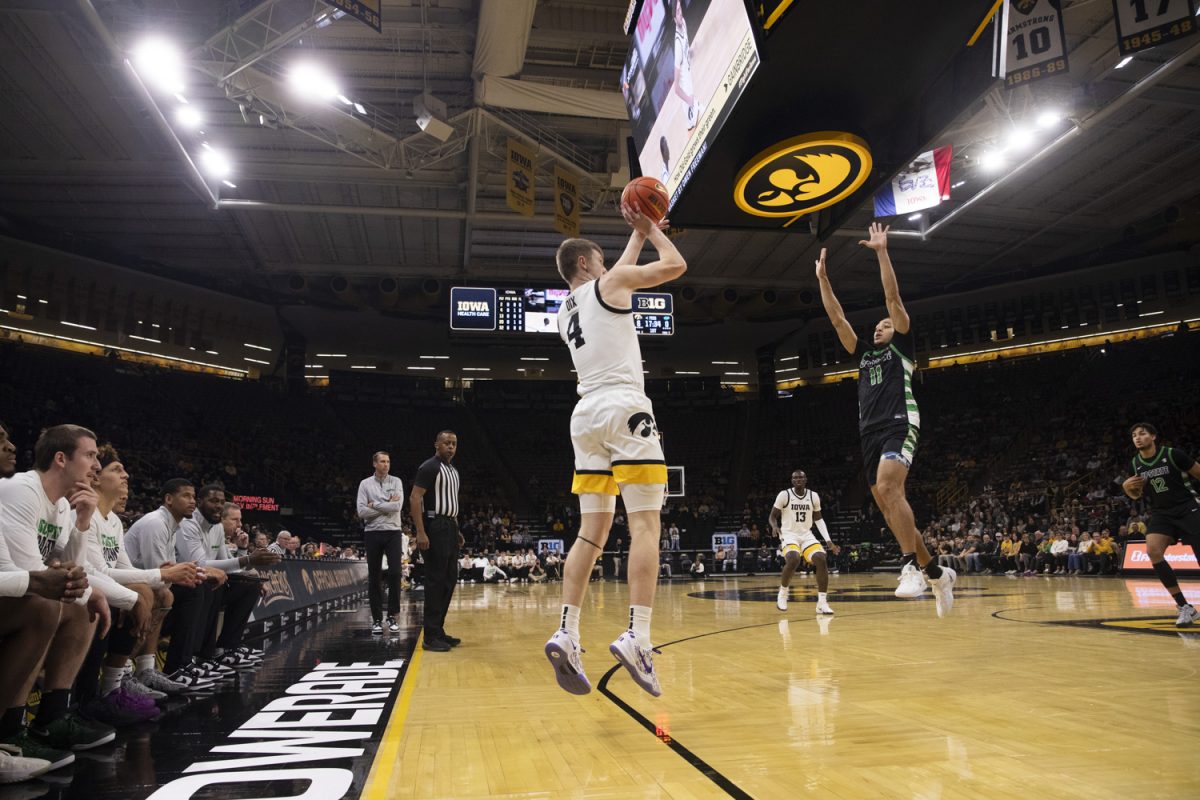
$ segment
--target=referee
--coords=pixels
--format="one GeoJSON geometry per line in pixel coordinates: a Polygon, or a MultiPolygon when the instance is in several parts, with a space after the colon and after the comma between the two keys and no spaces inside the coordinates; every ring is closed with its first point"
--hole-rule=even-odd
{"type": "Polygon", "coordinates": [[[458,551],[465,542],[457,524],[459,509],[458,495],[460,484],[458,472],[451,464],[457,449],[457,436],[452,430],[440,431],[435,440],[435,455],[419,466],[410,496],[410,511],[416,530],[417,547],[425,552],[424,650],[444,652],[461,643],[460,639],[447,634],[444,628],[445,619],[456,584],[458,551]],[[428,493],[434,502],[426,508],[425,498],[428,493]]]}

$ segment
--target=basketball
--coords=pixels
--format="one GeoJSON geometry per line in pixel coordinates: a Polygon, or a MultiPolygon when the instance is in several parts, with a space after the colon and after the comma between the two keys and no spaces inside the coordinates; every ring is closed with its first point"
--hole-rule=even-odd
{"type": "Polygon", "coordinates": [[[659,180],[649,177],[639,177],[629,182],[624,189],[622,195],[622,202],[632,206],[645,216],[656,223],[662,220],[666,215],[669,203],[669,196],[664,185],[659,180]]]}

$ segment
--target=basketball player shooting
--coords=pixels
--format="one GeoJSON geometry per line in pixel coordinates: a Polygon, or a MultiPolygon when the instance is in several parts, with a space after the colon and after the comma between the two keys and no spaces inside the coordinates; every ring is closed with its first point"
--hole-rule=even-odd
{"type": "Polygon", "coordinates": [[[697,125],[700,110],[697,106],[694,90],[692,71],[692,59],[688,33],[681,0],[676,0],[674,7],[674,55],[675,77],[673,90],[687,105],[688,131],[692,131],[697,125]]]}
{"type": "Polygon", "coordinates": [[[914,458],[919,435],[920,413],[912,391],[911,377],[915,366],[915,349],[908,316],[900,296],[897,279],[887,251],[887,227],[872,222],[868,239],[858,242],[874,251],[878,260],[888,316],[876,324],[871,342],[857,337],[831,287],[826,268],[826,250],[822,248],[816,267],[823,305],[845,349],[859,359],[858,387],[860,436],[867,482],[878,506],[901,548],[902,566],[896,597],[912,598],[921,596],[928,585],[926,577],[932,581],[938,617],[951,611],[956,571],[947,567],[939,567],[926,548],[905,495],[905,483],[914,458]]]}
{"type": "Polygon", "coordinates": [[[688,265],[663,232],[666,220],[656,224],[630,205],[622,203],[621,212],[633,231],[622,255],[611,268],[605,268],[603,250],[589,239],[566,239],[557,250],[558,271],[571,290],[558,315],[560,335],[568,347],[577,373],[579,399],[569,424],[576,465],[571,491],[579,496],[581,522],[579,534],[568,555],[563,570],[563,601],[560,626],[544,647],[560,687],[579,696],[592,691],[580,658],[580,608],[594,563],[602,551],[613,522],[617,494],[622,496],[630,533],[628,568],[630,603],[628,627],[609,648],[639,686],[655,697],[662,693],[653,662],[649,626],[658,573],[661,510],[667,481],[667,470],[650,400],[645,395],[640,348],[632,316],[632,294],[636,290],[659,286],[684,274],[688,265]],[[647,240],[657,251],[659,259],[641,267],[636,262],[647,240]]]}

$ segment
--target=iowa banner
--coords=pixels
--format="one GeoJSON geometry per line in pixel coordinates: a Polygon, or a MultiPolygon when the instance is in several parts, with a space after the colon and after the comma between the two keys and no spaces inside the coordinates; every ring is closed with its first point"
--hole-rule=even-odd
{"type": "Polygon", "coordinates": [[[580,232],[580,211],[577,180],[575,176],[557,164],[554,171],[555,185],[555,227],[564,237],[578,237],[580,232]]]}
{"type": "Polygon", "coordinates": [[[950,195],[950,169],[952,158],[952,146],[948,145],[921,154],[885,186],[876,193],[874,200],[875,217],[885,217],[912,213],[937,206],[950,195]]]}
{"type": "Polygon", "coordinates": [[[507,162],[507,187],[506,198],[508,207],[519,214],[530,217],[534,215],[534,191],[535,153],[533,149],[517,139],[509,138],[507,142],[508,157],[507,162]]]}

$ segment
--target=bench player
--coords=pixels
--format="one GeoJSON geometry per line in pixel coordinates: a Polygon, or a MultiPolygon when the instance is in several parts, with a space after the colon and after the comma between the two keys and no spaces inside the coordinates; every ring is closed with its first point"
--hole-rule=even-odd
{"type": "Polygon", "coordinates": [[[816,614],[831,615],[835,612],[827,603],[828,574],[826,546],[836,555],[841,549],[831,542],[826,524],[822,516],[819,494],[808,489],[806,472],[798,469],[791,474],[792,487],[779,493],[771,510],[768,522],[771,530],[780,541],[785,561],[776,605],[780,611],[787,611],[791,579],[803,559],[813,565],[818,588],[816,614]],[[823,543],[811,532],[815,524],[823,543]]]}
{"type": "Polygon", "coordinates": [[[1147,527],[1146,540],[1147,552],[1156,575],[1175,601],[1179,610],[1176,627],[1189,627],[1200,616],[1181,591],[1173,569],[1165,557],[1166,548],[1180,540],[1200,554],[1200,500],[1197,495],[1200,484],[1200,464],[1182,451],[1172,447],[1158,447],[1157,442],[1158,431],[1151,423],[1139,422],[1131,427],[1130,434],[1138,453],[1132,458],[1129,476],[1123,483],[1124,492],[1133,499],[1145,497],[1152,511],[1147,527]]]}
{"type": "Polygon", "coordinates": [[[657,697],[662,692],[653,666],[650,621],[659,564],[660,514],[668,475],[650,400],[645,396],[641,352],[632,316],[632,292],[657,286],[684,275],[686,262],[660,228],[632,207],[622,204],[622,215],[633,230],[624,252],[609,270],[600,247],[587,239],[565,239],[556,255],[558,271],[571,290],[558,315],[560,336],[567,345],[577,373],[579,401],[573,411],[570,429],[576,464],[572,491],[579,496],[581,519],[579,534],[569,553],[563,569],[563,602],[560,626],[544,647],[560,686],[572,694],[585,694],[592,690],[580,660],[579,633],[580,607],[594,563],[604,548],[613,520],[617,493],[623,497],[630,535],[627,571],[630,590],[629,627],[609,648],[642,689],[657,697]],[[656,248],[659,259],[641,267],[636,262],[646,241],[656,248]]]}
{"type": "Polygon", "coordinates": [[[906,498],[905,483],[915,455],[921,417],[912,390],[911,378],[915,367],[915,348],[908,315],[900,296],[897,279],[887,251],[887,227],[872,222],[868,239],[858,242],[876,252],[888,315],[876,325],[871,340],[859,338],[846,318],[828,280],[824,247],[816,264],[822,302],[844,348],[858,359],[859,424],[865,475],[874,498],[902,551],[902,569],[896,597],[919,598],[932,580],[938,617],[948,614],[952,606],[956,570],[939,566],[929,553],[915,523],[913,512],[906,498]]]}

